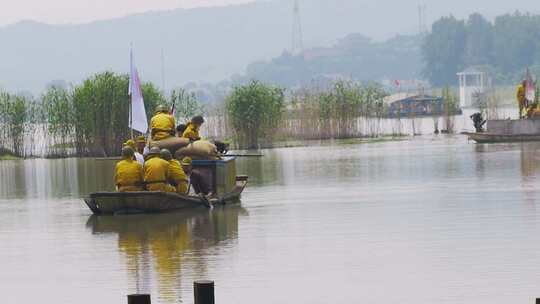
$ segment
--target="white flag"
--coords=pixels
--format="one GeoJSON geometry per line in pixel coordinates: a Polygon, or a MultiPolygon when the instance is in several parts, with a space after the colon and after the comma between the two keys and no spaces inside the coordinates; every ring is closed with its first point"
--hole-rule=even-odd
{"type": "Polygon", "coordinates": [[[131,69],[130,73],[129,90],[129,94],[131,97],[131,105],[130,128],[140,132],[144,134],[148,131],[148,125],[140,81],[137,70],[133,62],[133,53],[130,49],[130,63],[131,69]]]}

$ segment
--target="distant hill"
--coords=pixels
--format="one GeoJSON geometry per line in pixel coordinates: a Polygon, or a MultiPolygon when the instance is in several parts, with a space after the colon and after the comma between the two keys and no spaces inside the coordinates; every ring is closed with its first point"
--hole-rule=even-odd
{"type": "MultiPolygon", "coordinates": [[[[76,83],[90,74],[108,69],[127,73],[129,44],[133,42],[135,49],[135,56],[142,78],[161,85],[161,67],[160,52],[164,48],[165,62],[166,87],[178,86],[190,81],[211,82],[225,79],[236,73],[243,73],[249,63],[278,56],[291,45],[292,11],[292,0],[277,0],[273,1],[259,1],[249,4],[224,7],[173,10],[165,12],[151,12],[118,19],[75,25],[48,25],[27,21],[0,28],[0,86],[13,91],[29,90],[35,93],[40,92],[49,81],[60,80],[76,83]]],[[[334,45],[339,37],[343,37],[350,33],[360,33],[379,41],[394,36],[398,33],[411,34],[417,30],[417,7],[406,1],[384,0],[300,0],[305,47],[334,45]]],[[[540,0],[517,0],[510,3],[495,3],[487,0],[466,1],[462,0],[449,1],[435,0],[428,6],[428,20],[433,20],[442,14],[453,13],[460,17],[479,9],[488,16],[520,8],[524,11],[540,11],[540,0]]]]}
{"type": "Polygon", "coordinates": [[[255,79],[287,87],[304,86],[312,84],[324,84],[330,83],[337,79],[352,79],[367,82],[372,81],[393,83],[394,80],[403,80],[420,79],[422,70],[421,48],[423,39],[422,35],[408,36],[398,36],[383,42],[374,42],[370,39],[360,34],[350,34],[331,47],[309,49],[297,55],[292,55],[287,52],[269,61],[256,62],[248,66],[246,76],[241,81],[255,79]]]}

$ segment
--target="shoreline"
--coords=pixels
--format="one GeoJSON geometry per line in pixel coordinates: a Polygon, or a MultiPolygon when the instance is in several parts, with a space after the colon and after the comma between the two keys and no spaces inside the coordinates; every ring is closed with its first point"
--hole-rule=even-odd
{"type": "MultiPolygon", "coordinates": [[[[288,140],[280,141],[270,144],[262,144],[258,150],[262,150],[313,146],[351,145],[362,144],[372,144],[390,142],[404,141],[411,140],[415,136],[406,135],[390,135],[375,137],[355,137],[339,139],[317,139],[295,140],[288,140]]],[[[56,155],[46,156],[42,156],[18,157],[11,154],[0,154],[0,161],[8,161],[34,159],[46,159],[50,160],[61,159],[69,159],[71,158],[82,159],[113,160],[119,159],[118,156],[101,157],[83,156],[78,157],[73,155],[61,156],[56,155]]],[[[247,149],[239,150],[234,149],[233,152],[240,152],[255,151],[247,149]]]]}

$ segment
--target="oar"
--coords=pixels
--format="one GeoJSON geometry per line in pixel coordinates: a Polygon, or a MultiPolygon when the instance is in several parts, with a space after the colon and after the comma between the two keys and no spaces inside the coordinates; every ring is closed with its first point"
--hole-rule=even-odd
{"type": "Polygon", "coordinates": [[[264,157],[264,155],[262,154],[224,154],[220,156],[226,157],[228,156],[235,157],[264,157]]]}

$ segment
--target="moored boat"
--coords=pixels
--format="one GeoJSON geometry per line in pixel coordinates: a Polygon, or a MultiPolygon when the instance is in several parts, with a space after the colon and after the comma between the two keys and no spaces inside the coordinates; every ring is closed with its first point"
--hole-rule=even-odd
{"type": "Polygon", "coordinates": [[[228,157],[220,160],[199,160],[193,161],[193,167],[200,171],[215,194],[215,198],[209,199],[203,196],[193,195],[182,195],[174,193],[156,192],[145,191],[137,192],[97,192],[91,194],[84,200],[86,204],[94,214],[103,215],[141,213],[154,213],[171,212],[196,208],[210,208],[217,205],[224,205],[238,203],[241,195],[248,182],[248,176],[236,175],[235,157],[228,157]]]}
{"type": "Polygon", "coordinates": [[[523,135],[515,134],[510,135],[487,133],[488,132],[477,133],[467,132],[461,133],[468,136],[470,140],[473,140],[478,143],[502,143],[523,142],[527,142],[540,141],[540,134],[535,135],[531,135],[521,134],[523,135]]]}
{"type": "Polygon", "coordinates": [[[501,143],[524,142],[540,141],[540,119],[529,119],[513,120],[507,119],[509,120],[487,120],[487,132],[463,132],[462,134],[466,135],[470,140],[474,140],[478,143],[501,143]]]}

